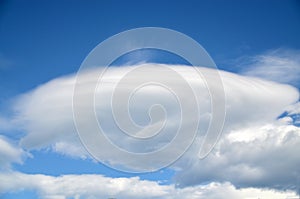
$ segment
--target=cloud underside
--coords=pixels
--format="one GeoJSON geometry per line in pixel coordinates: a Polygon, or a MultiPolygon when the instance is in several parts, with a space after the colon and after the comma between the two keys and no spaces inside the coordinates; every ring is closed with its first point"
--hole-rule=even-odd
{"type": "MultiPolygon", "coordinates": [[[[173,185],[165,186],[153,182],[136,179],[112,179],[94,175],[89,175],[53,177],[42,175],[29,175],[18,173],[3,174],[1,179],[5,177],[10,179],[11,185],[2,183],[1,186],[11,190],[17,189],[18,182],[13,180],[9,175],[16,176],[20,181],[20,187],[27,189],[35,189],[43,195],[57,197],[65,191],[65,196],[69,197],[79,195],[85,196],[106,197],[110,194],[134,198],[141,198],[149,193],[149,198],[200,198],[222,198],[221,196],[236,198],[242,198],[262,196],[261,198],[285,198],[293,192],[282,193],[275,190],[297,190],[300,173],[297,167],[300,163],[298,152],[300,148],[300,129],[293,125],[289,115],[278,120],[277,117],[283,112],[292,108],[299,97],[299,92],[294,87],[257,78],[243,76],[223,71],[219,71],[223,84],[226,101],[226,118],[222,135],[217,145],[207,158],[200,160],[197,156],[204,136],[212,116],[212,111],[210,95],[205,78],[213,82],[216,77],[212,69],[198,68],[206,77],[200,76],[192,67],[167,65],[183,77],[193,90],[198,104],[200,123],[198,135],[193,145],[177,162],[169,167],[177,171],[174,179],[180,188],[174,188],[173,185]],[[111,187],[101,189],[95,184],[107,184],[111,187]],[[29,178],[35,179],[34,184],[26,183],[29,178]],[[84,185],[86,179],[96,182],[84,185]],[[74,178],[78,183],[70,183],[74,178]],[[261,188],[269,188],[273,190],[265,190],[261,188]],[[86,193],[81,186],[86,188],[86,193]],[[208,185],[199,185],[204,183],[208,185]]],[[[75,74],[54,79],[19,97],[14,106],[16,116],[12,121],[13,125],[26,131],[26,136],[21,139],[20,146],[28,150],[38,150],[44,148],[50,148],[56,152],[73,157],[86,159],[90,157],[80,142],[74,125],[72,108],[73,92],[75,81],[75,74]]],[[[166,135],[146,144],[134,144],[133,139],[121,137],[116,126],[111,110],[111,94],[120,79],[135,67],[124,67],[110,69],[103,77],[101,86],[95,88],[95,113],[100,121],[105,121],[102,127],[108,131],[108,137],[121,147],[134,152],[147,152],[157,149],[169,141],[180,122],[180,110],[174,95],[159,86],[148,86],[138,90],[131,99],[129,106],[130,113],[134,122],[140,126],[144,127],[154,121],[157,125],[162,120],[167,120],[163,131],[166,135]],[[156,115],[149,115],[149,108],[156,103],[164,105],[165,113],[156,115]]],[[[80,111],[84,112],[87,105],[84,97],[93,83],[92,79],[99,74],[99,68],[83,72],[80,86],[83,88],[77,97],[82,97],[82,104],[77,104],[80,111]]],[[[106,161],[115,164],[126,163],[143,168],[148,161],[132,163],[135,159],[114,159],[115,154],[111,150],[103,148],[106,154],[106,161]]],[[[154,72],[157,65],[148,63],[146,73],[139,75],[138,80],[155,75],[159,78],[169,78],[154,72]]],[[[150,136],[152,131],[132,132],[139,136],[150,136]]],[[[189,102],[191,97],[182,91],[183,101],[189,102]]],[[[187,117],[183,126],[189,126],[194,118],[187,117]]],[[[84,117],[78,121],[88,124],[91,118],[84,117]]],[[[161,154],[153,162],[169,158],[161,154]]],[[[136,83],[135,80],[124,86],[124,90],[136,83]]],[[[181,87],[180,82],[174,80],[174,85],[181,87]]],[[[86,132],[96,131],[92,128],[86,128],[86,132]]]]}
{"type": "Polygon", "coordinates": [[[175,188],[174,185],[161,185],[156,182],[144,180],[140,180],[138,177],[130,178],[111,178],[100,175],[65,175],[56,177],[38,174],[33,175],[14,172],[10,173],[0,174],[0,197],[3,192],[14,194],[24,190],[30,190],[36,192],[41,198],[46,199],[86,198],[88,199],[101,198],[106,198],[141,199],[146,198],[165,199],[216,198],[220,199],[224,198],[232,198],[236,199],[241,198],[270,198],[275,199],[296,198],[297,196],[293,191],[280,191],[264,189],[250,188],[238,189],[228,182],[224,183],[212,183],[184,188],[175,188]]]}

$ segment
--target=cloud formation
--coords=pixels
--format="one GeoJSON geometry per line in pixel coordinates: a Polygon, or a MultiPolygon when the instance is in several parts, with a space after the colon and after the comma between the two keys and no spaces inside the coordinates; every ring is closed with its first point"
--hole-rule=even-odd
{"type": "MultiPolygon", "coordinates": [[[[199,160],[197,156],[211,117],[211,108],[210,94],[205,83],[205,79],[198,75],[192,67],[180,66],[167,66],[172,68],[186,80],[193,90],[198,104],[200,122],[199,135],[192,147],[178,162],[170,167],[181,171],[175,178],[180,186],[198,185],[204,183],[228,181],[237,187],[267,187],[277,189],[296,189],[299,170],[295,165],[299,165],[299,157],[296,150],[299,146],[299,129],[286,121],[279,124],[276,118],[299,99],[299,93],[294,87],[256,78],[243,76],[223,71],[218,71],[222,79],[226,98],[226,119],[223,134],[220,141],[212,153],[205,160],[199,160]],[[289,172],[279,172],[284,170],[289,172]]],[[[15,124],[25,130],[27,134],[21,141],[21,146],[27,149],[37,149],[49,147],[57,152],[75,157],[85,158],[90,157],[79,141],[73,119],[72,104],[73,90],[75,82],[75,74],[55,79],[19,97],[14,107],[16,112],[15,124]]],[[[136,92],[129,107],[131,116],[135,123],[143,127],[154,121],[158,122],[166,120],[163,130],[164,134],[145,144],[135,144],[133,139],[120,134],[120,129],[115,125],[113,116],[111,112],[111,97],[115,87],[120,79],[137,65],[129,67],[113,68],[102,77],[101,87],[97,87],[95,94],[95,113],[100,121],[105,121],[102,127],[109,132],[107,136],[120,147],[135,152],[148,152],[164,145],[170,141],[180,123],[180,112],[175,96],[158,86],[145,87],[136,92]],[[165,112],[150,116],[148,111],[152,104],[163,104],[165,112]]],[[[138,161],[120,156],[104,146],[105,160],[111,164],[122,164],[137,167],[149,166],[149,161],[154,164],[171,156],[173,154],[165,154],[150,160],[138,161]]],[[[91,81],[99,71],[96,69],[85,72],[80,85],[84,88],[80,94],[82,104],[78,107],[84,111],[87,104],[84,97],[89,90],[91,81]]],[[[146,64],[148,72],[140,75],[122,88],[126,90],[131,83],[153,75],[163,78],[171,78],[152,71],[156,66],[155,64],[146,64]]],[[[89,133],[95,131],[95,127],[89,123],[92,118],[82,117],[79,121],[86,124],[85,132],[89,133]]],[[[206,78],[215,78],[210,72],[214,69],[198,68],[201,72],[207,74],[206,78]]],[[[189,127],[194,117],[188,117],[185,123],[180,124],[189,127]]],[[[182,92],[183,101],[189,101],[190,96],[182,92]]],[[[143,131],[143,136],[151,135],[151,131],[143,131]]],[[[173,81],[174,85],[181,87],[180,83],[173,81]]],[[[95,146],[100,144],[95,141],[95,146]]]]}
{"type": "Polygon", "coordinates": [[[22,156],[26,155],[25,154],[25,152],[20,148],[16,146],[15,146],[11,143],[3,136],[0,135],[0,170],[5,170],[10,169],[11,163],[22,163],[22,156]]]}
{"type": "Polygon", "coordinates": [[[140,199],[152,198],[157,199],[167,199],[214,198],[222,199],[229,198],[235,199],[244,198],[262,198],[285,199],[288,197],[296,197],[295,193],[291,191],[280,192],[275,190],[259,189],[254,188],[238,189],[229,183],[211,183],[204,185],[200,185],[192,187],[182,188],[175,188],[174,185],[161,185],[156,182],[144,180],[140,180],[138,177],[128,178],[115,178],[105,177],[101,175],[94,175],[90,174],[80,175],[64,175],[56,177],[39,174],[26,174],[15,172],[10,173],[0,173],[0,197],[2,193],[16,192],[24,190],[34,190],[43,199],[55,199],[78,198],[92,199],[97,198],[107,198],[140,199]]]}
{"type": "Polygon", "coordinates": [[[187,167],[190,169],[184,169],[177,174],[176,178],[178,183],[182,186],[189,186],[212,181],[229,181],[233,184],[239,187],[267,187],[284,190],[287,189],[297,190],[299,188],[300,172],[298,165],[300,165],[300,159],[297,153],[300,149],[300,128],[290,124],[290,118],[286,117],[275,123],[236,129],[231,131],[222,138],[214,150],[206,159],[200,161],[196,159],[187,167]]]}
{"type": "Polygon", "coordinates": [[[273,81],[282,83],[286,83],[294,85],[299,87],[300,71],[300,50],[295,50],[280,48],[282,49],[272,50],[267,52],[263,54],[254,56],[249,58],[244,59],[248,63],[242,63],[243,69],[242,73],[249,76],[253,76],[273,81]]]}

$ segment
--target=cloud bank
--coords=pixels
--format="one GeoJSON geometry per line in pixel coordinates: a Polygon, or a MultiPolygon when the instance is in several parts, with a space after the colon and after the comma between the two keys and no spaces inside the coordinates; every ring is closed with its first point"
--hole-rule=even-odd
{"type": "Polygon", "coordinates": [[[56,199],[79,198],[85,198],[89,199],[100,198],[111,198],[109,197],[128,199],[145,199],[149,198],[160,199],[169,199],[212,198],[221,199],[230,198],[234,199],[245,198],[271,198],[276,199],[295,198],[297,197],[295,193],[291,191],[280,192],[275,190],[259,189],[254,188],[238,189],[229,183],[211,183],[204,185],[200,185],[192,187],[182,188],[175,188],[174,185],[161,185],[156,182],[144,180],[140,180],[138,177],[128,178],[111,178],[100,175],[64,175],[56,177],[38,174],[26,174],[15,172],[10,173],[0,173],[0,197],[2,193],[16,192],[24,190],[31,190],[36,191],[39,196],[43,199],[56,199]]]}

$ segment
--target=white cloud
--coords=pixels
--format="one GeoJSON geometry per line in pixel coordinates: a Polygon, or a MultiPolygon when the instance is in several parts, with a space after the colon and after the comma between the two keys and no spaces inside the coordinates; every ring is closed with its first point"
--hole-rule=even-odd
{"type": "Polygon", "coordinates": [[[242,63],[243,68],[242,74],[258,77],[269,80],[277,82],[286,83],[299,86],[300,72],[300,50],[282,49],[278,49],[276,50],[269,51],[264,54],[255,56],[248,58],[246,58],[248,63],[242,63]]]}
{"type": "MultiPolygon", "coordinates": [[[[240,187],[269,187],[277,189],[291,189],[295,190],[299,189],[300,173],[299,167],[300,163],[300,157],[297,152],[300,150],[300,128],[286,123],[289,120],[283,119],[275,123],[236,129],[231,131],[222,138],[214,150],[206,159],[201,161],[194,159],[188,169],[184,169],[176,175],[177,181],[182,186],[189,186],[213,180],[221,181],[229,181],[233,184],[240,187]]],[[[183,168],[188,166],[181,165],[183,168]]]]}
{"type": "Polygon", "coordinates": [[[128,178],[112,178],[99,175],[86,174],[84,175],[65,175],[56,177],[38,174],[26,174],[13,172],[11,173],[0,173],[0,197],[2,193],[15,192],[27,190],[32,190],[37,192],[42,199],[57,198],[61,199],[72,198],[92,199],[93,198],[108,198],[110,197],[126,199],[135,199],[133,198],[142,199],[150,198],[163,199],[176,199],[205,198],[218,199],[227,198],[238,199],[242,198],[249,199],[259,198],[264,199],[268,198],[277,199],[285,199],[289,197],[296,198],[296,194],[291,191],[287,191],[281,192],[273,190],[261,189],[254,188],[238,189],[229,183],[214,183],[214,182],[204,185],[200,185],[192,187],[182,188],[175,188],[174,185],[161,185],[156,182],[144,180],[140,180],[138,177],[128,178]]]}
{"type": "Polygon", "coordinates": [[[20,130],[26,131],[27,135],[21,140],[20,145],[24,148],[29,149],[40,149],[46,147],[52,147],[54,151],[67,155],[84,158],[87,158],[87,153],[81,144],[77,135],[73,120],[72,109],[72,94],[74,82],[74,78],[65,77],[53,80],[45,84],[40,86],[34,90],[21,96],[16,102],[14,109],[16,116],[11,122],[20,130]]]}
{"type": "MultiPolygon", "coordinates": [[[[17,113],[17,118],[15,118],[15,124],[22,127],[28,134],[22,141],[22,145],[27,148],[35,148],[47,146],[62,140],[69,140],[76,141],[72,110],[72,100],[73,88],[75,80],[75,75],[58,78],[51,81],[20,97],[17,104],[14,107],[17,113]]],[[[244,126],[248,124],[253,125],[253,123],[262,123],[273,120],[284,110],[284,108],[298,99],[298,94],[297,90],[289,86],[241,76],[226,72],[219,72],[222,77],[226,96],[227,126],[235,125],[240,126],[244,126]]],[[[210,112],[210,107],[209,94],[206,89],[204,80],[198,77],[191,67],[183,67],[175,66],[176,70],[182,75],[186,77],[188,81],[197,93],[197,97],[201,111],[202,116],[210,112]]],[[[104,91],[99,91],[98,95],[101,100],[96,106],[100,109],[99,112],[109,112],[110,104],[110,100],[108,92],[112,92],[113,86],[128,69],[119,69],[112,72],[105,78],[104,91]]],[[[140,95],[140,100],[135,104],[134,111],[139,112],[147,110],[147,101],[149,98],[153,101],[158,100],[163,103],[171,101],[172,103],[169,108],[176,108],[171,99],[161,97],[166,94],[155,88],[151,90],[144,90],[140,95]]],[[[144,113],[140,122],[147,123],[148,115],[144,113]]],[[[86,74],[87,81],[84,86],[89,87],[89,82],[90,74],[86,74]]],[[[208,72],[212,69],[202,68],[200,70],[208,72]]],[[[178,118],[174,118],[170,117],[174,123],[176,123],[178,118]]],[[[153,75],[150,70],[145,76],[149,76],[153,75]]],[[[91,71],[91,74],[97,73],[97,71],[91,71]]],[[[176,112],[172,115],[176,117],[176,112]]]]}
{"type": "Polygon", "coordinates": [[[26,155],[25,154],[25,152],[23,150],[9,142],[5,137],[0,135],[0,170],[7,169],[9,169],[11,165],[11,163],[22,163],[22,156],[26,155]]]}
{"type": "MultiPolygon", "coordinates": [[[[287,124],[276,124],[276,119],[289,105],[297,101],[299,96],[298,90],[291,86],[263,80],[220,71],[226,97],[226,122],[224,128],[224,136],[220,142],[217,149],[207,158],[201,161],[197,159],[199,145],[195,144],[186,156],[173,167],[183,170],[177,180],[182,185],[200,184],[206,181],[229,181],[237,186],[244,186],[269,187],[283,189],[286,182],[289,187],[295,185],[294,181],[298,170],[295,166],[300,162],[295,150],[299,145],[298,129],[287,124]],[[290,172],[280,172],[281,169],[290,172]],[[284,138],[286,142],[280,142],[284,138]],[[266,130],[268,124],[270,129],[266,130]],[[282,163],[283,158],[287,159],[282,163]]],[[[72,106],[72,98],[75,76],[71,75],[53,80],[20,97],[15,107],[17,114],[14,123],[26,131],[27,135],[21,140],[21,146],[30,149],[37,149],[45,147],[52,147],[54,151],[69,155],[84,158],[89,156],[83,148],[77,136],[73,121],[72,106]]],[[[110,109],[110,96],[116,83],[133,67],[113,68],[104,76],[101,89],[96,90],[96,113],[100,119],[106,121],[103,128],[111,131],[109,137],[120,146],[135,152],[146,152],[169,142],[180,122],[180,113],[176,103],[176,98],[160,88],[154,87],[148,87],[142,90],[133,98],[134,106],[131,113],[135,122],[143,126],[150,122],[148,111],[150,106],[158,102],[164,105],[168,114],[164,131],[167,136],[160,136],[154,141],[139,145],[133,144],[132,139],[125,139],[118,134],[119,129],[113,125],[114,121],[110,109]]],[[[199,104],[200,116],[200,132],[208,127],[211,112],[209,96],[204,80],[196,74],[192,67],[174,66],[174,70],[184,77],[194,90],[199,104]]],[[[136,162],[119,156],[108,148],[104,148],[106,161],[117,164],[123,163],[140,167],[149,166],[149,162],[154,163],[168,158],[171,154],[165,154],[154,159],[136,162]]],[[[97,69],[83,74],[83,80],[80,85],[85,89],[79,95],[81,104],[80,108],[84,112],[88,102],[84,98],[90,87],[91,81],[98,73],[97,69]]],[[[180,82],[172,80],[172,77],[150,72],[157,65],[149,64],[147,73],[141,74],[129,84],[123,85],[125,89],[136,81],[154,75],[160,78],[166,78],[178,87],[182,86],[180,82]]],[[[89,123],[92,118],[82,117],[79,121],[86,124],[85,133],[96,131],[94,127],[89,123]]],[[[202,72],[208,74],[207,78],[214,78],[211,74],[212,69],[198,68],[202,72]]],[[[183,126],[189,126],[195,118],[188,116],[187,121],[183,126]]],[[[191,97],[183,92],[184,101],[189,102],[191,97]]],[[[94,144],[99,145],[96,139],[94,144]]],[[[119,98],[122,103],[123,98],[119,98]]]]}
{"type": "Polygon", "coordinates": [[[290,106],[287,108],[287,112],[290,114],[300,114],[300,102],[299,102],[295,104],[290,106]]]}

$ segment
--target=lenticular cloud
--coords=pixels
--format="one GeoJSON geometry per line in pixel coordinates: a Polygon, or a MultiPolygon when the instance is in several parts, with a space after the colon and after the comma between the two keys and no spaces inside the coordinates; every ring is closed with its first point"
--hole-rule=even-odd
{"type": "MultiPolygon", "coordinates": [[[[81,138],[87,135],[91,136],[101,128],[105,133],[106,138],[117,147],[130,153],[142,155],[156,153],[156,155],[142,161],[134,156],[120,156],[117,150],[113,150],[101,140],[93,138],[87,147],[89,151],[98,150],[101,160],[107,165],[127,170],[139,170],[155,168],[168,163],[166,159],[174,161],[184,153],[185,163],[179,161],[172,166],[182,171],[192,165],[192,171],[198,174],[204,169],[198,161],[197,155],[210,126],[210,122],[214,116],[211,111],[217,107],[218,101],[212,102],[211,98],[212,92],[209,88],[216,87],[214,95],[220,97],[220,104],[222,100],[222,93],[225,94],[225,105],[226,117],[220,143],[215,149],[219,155],[225,154],[229,162],[224,169],[231,168],[233,172],[236,161],[229,159],[230,146],[225,147],[223,139],[229,139],[234,136],[227,137],[232,131],[236,134],[240,132],[246,134],[251,130],[268,124],[277,129],[276,119],[288,106],[296,102],[299,96],[298,91],[292,86],[239,75],[223,71],[217,71],[222,80],[222,89],[218,89],[220,85],[216,84],[207,85],[207,82],[214,82],[216,69],[197,67],[197,71],[193,67],[150,64],[145,64],[136,66],[114,67],[110,68],[100,78],[101,69],[92,69],[81,74],[80,81],[76,81],[75,74],[54,79],[19,97],[14,107],[17,113],[14,119],[15,124],[26,131],[26,135],[21,139],[21,146],[27,149],[38,149],[50,147],[57,152],[72,156],[84,158],[90,157],[81,143],[76,130],[73,115],[74,85],[82,87],[77,95],[77,102],[76,107],[85,117],[76,117],[76,125],[81,127],[80,134],[81,138]],[[142,66],[144,70],[124,81],[125,77],[133,70],[142,66]],[[163,149],[169,146],[180,133],[181,141],[172,146],[171,150],[163,153],[163,149]],[[155,81],[148,84],[142,82],[146,79],[150,79],[154,77],[155,81]],[[176,74],[166,73],[166,67],[172,70],[176,74]],[[94,114],[87,114],[91,105],[94,114]],[[99,124],[95,125],[91,122],[96,119],[99,124]],[[92,100],[86,97],[92,93],[92,100]],[[184,129],[185,134],[178,130],[180,128],[184,129]],[[127,95],[129,87],[131,94],[127,95]],[[197,129],[192,125],[198,124],[197,129]],[[92,80],[98,78],[96,83],[92,80]],[[183,152],[188,148],[187,154],[183,152]],[[193,143],[192,148],[188,146],[193,143]],[[168,81],[168,85],[163,84],[168,81]],[[188,166],[186,162],[190,162],[188,166]]],[[[256,179],[246,180],[252,177],[245,173],[250,171],[256,173],[255,168],[247,165],[246,160],[241,159],[237,168],[244,172],[245,178],[235,181],[236,184],[242,183],[252,186],[256,179]]],[[[216,181],[231,179],[216,172],[214,176],[208,175],[200,177],[192,182],[182,181],[182,185],[195,184],[212,178],[216,181]]],[[[246,147],[233,141],[228,141],[228,145],[232,145],[237,152],[246,147]]],[[[263,186],[267,186],[272,182],[268,179],[263,186]]],[[[254,148],[259,142],[251,142],[254,148]]],[[[243,155],[247,156],[247,152],[243,151],[243,155]]],[[[256,164],[254,157],[252,164],[256,164]]],[[[265,131],[259,130],[258,134],[265,131]]],[[[267,139],[271,142],[275,140],[267,139]]],[[[216,157],[215,162],[219,161],[216,157]]],[[[255,156],[259,154],[251,154],[255,156]]]]}

